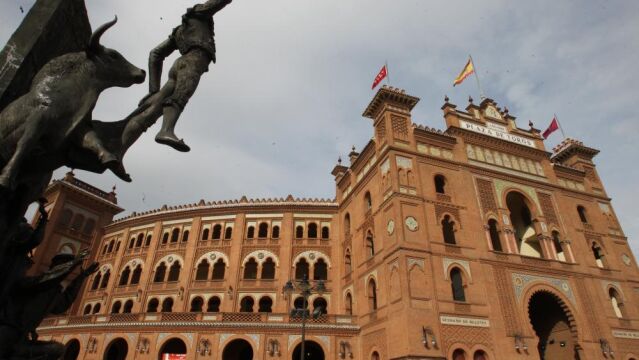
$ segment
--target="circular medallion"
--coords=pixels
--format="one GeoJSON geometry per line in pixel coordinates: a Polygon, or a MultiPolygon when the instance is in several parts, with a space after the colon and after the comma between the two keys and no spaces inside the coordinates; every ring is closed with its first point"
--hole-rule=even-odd
{"type": "Polygon", "coordinates": [[[418,228],[418,223],[417,221],[414,217],[410,216],[405,219],[405,224],[410,231],[416,231],[418,228]]]}
{"type": "Polygon", "coordinates": [[[569,286],[568,284],[564,282],[564,283],[561,284],[561,287],[564,292],[568,292],[569,290],[569,286]]]}
{"type": "Polygon", "coordinates": [[[314,253],[310,253],[309,255],[309,259],[313,260],[314,258],[315,260],[315,254],[314,253]]]}
{"type": "Polygon", "coordinates": [[[520,277],[516,277],[514,280],[515,285],[517,286],[521,286],[523,285],[523,281],[520,277]]]}
{"type": "Polygon", "coordinates": [[[387,233],[390,235],[392,235],[394,231],[395,224],[393,220],[392,219],[388,221],[387,228],[387,233]]]}
{"type": "Polygon", "coordinates": [[[106,266],[103,266],[102,271],[103,272],[107,271],[108,267],[109,266],[104,265],[106,266]]]}
{"type": "Polygon", "coordinates": [[[168,260],[169,263],[173,262],[173,257],[171,256],[169,256],[167,260],[168,260]]]}
{"type": "Polygon", "coordinates": [[[135,259],[132,263],[132,266],[136,266],[137,265],[137,261],[135,259]]]}
{"type": "Polygon", "coordinates": [[[216,255],[217,254],[214,253],[210,254],[209,258],[212,260],[215,260],[216,259],[216,255]]]}
{"type": "Polygon", "coordinates": [[[631,264],[631,258],[626,254],[622,254],[622,259],[623,263],[627,266],[630,266],[631,264]]]}
{"type": "Polygon", "coordinates": [[[258,253],[257,257],[259,258],[257,259],[261,259],[260,260],[264,258],[264,253],[260,252],[261,253],[258,253]]]}

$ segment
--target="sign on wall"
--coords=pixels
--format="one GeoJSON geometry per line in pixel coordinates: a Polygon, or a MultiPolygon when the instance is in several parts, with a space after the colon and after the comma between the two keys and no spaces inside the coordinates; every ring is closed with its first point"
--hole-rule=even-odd
{"type": "Polygon", "coordinates": [[[534,148],[536,148],[534,141],[526,138],[508,133],[506,128],[500,125],[491,123],[487,123],[488,126],[483,126],[461,120],[460,121],[460,127],[463,129],[482,134],[503,140],[514,143],[534,148]]]}

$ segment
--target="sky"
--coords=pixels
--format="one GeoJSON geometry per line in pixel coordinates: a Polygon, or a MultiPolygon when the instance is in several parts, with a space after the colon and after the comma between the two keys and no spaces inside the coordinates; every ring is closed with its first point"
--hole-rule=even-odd
{"type": "MultiPolygon", "coordinates": [[[[215,16],[217,57],[181,117],[175,132],[191,146],[191,153],[181,153],[152,141],[160,123],[150,128],[128,152],[123,160],[134,181],[126,184],[108,172],[100,175],[76,170],[77,177],[106,190],[116,184],[119,203],[129,212],[208,200],[284,196],[332,198],[336,195],[331,171],[339,155],[346,159],[352,145],[360,150],[373,135],[372,123],[361,115],[374,94],[369,86],[385,61],[389,66],[390,84],[422,99],[413,111],[413,122],[443,130],[444,122],[440,108],[445,95],[463,109],[469,95],[479,100],[479,92],[473,78],[454,88],[451,83],[472,53],[485,94],[518,118],[518,125],[525,129],[529,120],[543,131],[556,113],[566,134],[602,151],[594,160],[618,216],[636,254],[639,247],[638,187],[639,77],[639,1],[540,1],[530,2],[499,0],[468,1],[382,0],[236,0],[215,16]]],[[[90,20],[94,28],[118,15],[119,22],[101,38],[104,45],[118,50],[136,66],[146,68],[149,51],[169,35],[186,8],[198,2],[193,0],[86,0],[90,20]]],[[[106,90],[93,112],[96,119],[112,121],[124,118],[147,92],[147,84],[106,90]]],[[[5,44],[34,1],[30,0],[0,0],[0,44],[5,44]]],[[[558,131],[545,142],[549,150],[563,139],[558,131]]],[[[61,178],[68,169],[59,169],[54,177],[61,178]]],[[[166,61],[165,74],[173,60],[175,55],[166,61]]]]}

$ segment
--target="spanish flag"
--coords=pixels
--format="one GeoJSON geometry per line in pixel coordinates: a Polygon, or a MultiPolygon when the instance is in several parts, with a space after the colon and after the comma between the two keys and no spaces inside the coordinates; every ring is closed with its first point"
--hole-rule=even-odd
{"type": "Polygon", "coordinates": [[[474,66],[471,58],[470,57],[467,63],[463,69],[454,81],[454,85],[452,86],[455,86],[461,83],[469,76],[475,72],[474,66]]]}

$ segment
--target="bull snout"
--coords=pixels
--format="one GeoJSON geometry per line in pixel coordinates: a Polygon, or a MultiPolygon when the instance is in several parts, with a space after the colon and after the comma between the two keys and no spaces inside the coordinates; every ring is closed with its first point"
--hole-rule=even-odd
{"type": "Polygon", "coordinates": [[[134,73],[133,77],[134,81],[134,83],[139,84],[144,82],[146,77],[146,71],[142,70],[143,69],[138,69],[138,71],[134,73]]]}

